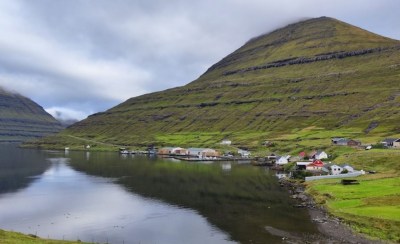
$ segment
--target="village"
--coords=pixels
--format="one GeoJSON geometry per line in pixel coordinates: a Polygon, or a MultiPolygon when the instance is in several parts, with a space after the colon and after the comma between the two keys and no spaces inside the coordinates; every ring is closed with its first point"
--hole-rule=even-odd
{"type": "MultiPolygon", "coordinates": [[[[350,163],[340,164],[332,163],[332,156],[322,150],[313,150],[310,152],[302,151],[295,156],[287,155],[278,155],[273,153],[264,157],[253,157],[250,151],[244,148],[237,148],[237,151],[225,151],[209,148],[186,148],[178,147],[163,147],[158,149],[154,147],[150,147],[144,151],[130,151],[125,148],[120,148],[120,154],[126,155],[131,154],[143,154],[156,155],[166,158],[173,158],[178,160],[195,162],[202,161],[233,161],[248,162],[255,166],[267,166],[278,171],[286,171],[289,173],[280,173],[276,175],[279,177],[288,177],[303,178],[307,181],[329,178],[342,178],[359,176],[366,173],[364,169],[357,170],[350,163]]],[[[333,146],[344,146],[367,150],[373,149],[372,145],[362,145],[361,141],[339,137],[331,138],[331,142],[333,146]]],[[[400,138],[386,138],[374,147],[385,148],[400,148],[400,138]]],[[[232,146],[232,141],[224,138],[219,144],[225,146],[232,146]]],[[[367,173],[375,173],[373,170],[367,173]]]]}

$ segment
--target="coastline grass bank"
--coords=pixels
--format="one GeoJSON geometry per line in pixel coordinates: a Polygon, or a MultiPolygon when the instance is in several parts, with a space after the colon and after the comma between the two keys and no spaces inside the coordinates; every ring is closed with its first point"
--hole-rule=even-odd
{"type": "Polygon", "coordinates": [[[89,244],[85,242],[81,242],[80,240],[74,241],[55,240],[45,239],[38,237],[34,235],[26,235],[21,233],[9,231],[1,230],[0,228],[0,243],[5,244],[78,244],[76,243],[83,244],[89,244]]]}
{"type": "Polygon", "coordinates": [[[400,194],[399,190],[400,182],[400,150],[373,150],[371,151],[361,151],[354,153],[341,155],[336,160],[340,162],[345,160],[350,161],[358,168],[376,171],[376,174],[369,174],[355,178],[360,183],[355,185],[344,185],[340,183],[341,179],[333,179],[319,180],[306,183],[306,192],[313,197],[316,203],[325,207],[329,214],[338,218],[344,223],[348,225],[355,231],[369,236],[373,238],[396,243],[400,243],[400,194]]]}

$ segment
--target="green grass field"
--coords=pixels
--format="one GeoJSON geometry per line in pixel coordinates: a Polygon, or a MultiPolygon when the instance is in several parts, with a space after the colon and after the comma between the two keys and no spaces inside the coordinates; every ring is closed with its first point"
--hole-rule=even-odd
{"type": "Polygon", "coordinates": [[[357,185],[342,185],[339,179],[321,180],[317,181],[307,182],[307,192],[313,196],[317,203],[326,206],[329,213],[340,218],[358,232],[366,234],[374,238],[396,242],[400,242],[400,172],[399,168],[400,162],[400,150],[387,150],[382,150],[360,151],[355,153],[345,154],[338,157],[336,162],[350,161],[358,168],[363,167],[369,170],[377,171],[377,174],[369,174],[355,178],[361,183],[357,185]]]}
{"type": "Polygon", "coordinates": [[[36,237],[33,235],[25,235],[20,233],[8,231],[0,230],[0,243],[3,244],[69,244],[80,243],[84,243],[78,240],[76,241],[67,241],[49,240],[36,237]]]}

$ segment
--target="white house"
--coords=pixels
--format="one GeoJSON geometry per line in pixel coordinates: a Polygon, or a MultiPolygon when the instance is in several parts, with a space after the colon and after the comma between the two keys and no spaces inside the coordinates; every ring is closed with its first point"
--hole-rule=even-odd
{"type": "Polygon", "coordinates": [[[241,149],[240,150],[239,148],[238,153],[242,158],[249,158],[251,154],[249,151],[241,149]]]}
{"type": "Polygon", "coordinates": [[[343,168],[337,165],[331,165],[330,168],[330,174],[333,175],[338,175],[342,173],[343,169],[343,168]]]}
{"type": "Polygon", "coordinates": [[[286,156],[277,157],[275,164],[276,162],[276,165],[284,165],[288,163],[289,161],[290,155],[286,155],[286,156]]]}
{"type": "Polygon", "coordinates": [[[218,151],[214,150],[215,149],[205,148],[188,148],[187,151],[189,152],[186,154],[192,157],[197,157],[201,159],[204,158],[216,157],[220,156],[218,151]]]}
{"type": "Polygon", "coordinates": [[[354,172],[354,168],[351,166],[347,164],[343,164],[345,165],[340,166],[344,169],[342,170],[346,169],[348,173],[350,173],[354,172]]]}
{"type": "Polygon", "coordinates": [[[232,141],[227,139],[223,139],[225,140],[222,140],[220,144],[223,145],[231,145],[232,143],[232,141]]]}
{"type": "Polygon", "coordinates": [[[327,159],[328,157],[327,153],[323,151],[318,151],[315,155],[315,159],[319,160],[323,159],[327,159]]]}
{"type": "Polygon", "coordinates": [[[173,148],[171,151],[171,154],[178,155],[187,155],[188,153],[188,149],[183,148],[179,147],[175,147],[177,148],[173,148]]]}

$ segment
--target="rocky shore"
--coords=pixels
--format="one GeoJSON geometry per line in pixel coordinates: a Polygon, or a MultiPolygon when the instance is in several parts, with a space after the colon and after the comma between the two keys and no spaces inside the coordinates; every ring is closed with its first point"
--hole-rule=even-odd
{"type": "Polygon", "coordinates": [[[288,190],[292,198],[296,200],[297,203],[292,207],[297,208],[307,208],[310,215],[311,220],[316,224],[320,234],[314,235],[301,236],[301,237],[288,233],[279,232],[266,228],[270,233],[281,236],[284,243],[292,243],[329,244],[345,243],[358,244],[379,244],[386,243],[381,241],[368,239],[360,234],[354,232],[338,218],[330,215],[323,206],[319,206],[314,202],[313,198],[305,193],[305,187],[300,181],[294,181],[284,178],[283,178],[278,181],[282,187],[288,190]]]}

